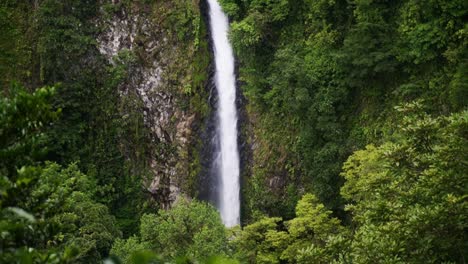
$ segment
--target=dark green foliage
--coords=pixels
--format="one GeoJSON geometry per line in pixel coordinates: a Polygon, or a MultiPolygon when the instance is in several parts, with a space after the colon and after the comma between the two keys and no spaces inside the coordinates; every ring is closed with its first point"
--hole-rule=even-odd
{"type": "Polygon", "coordinates": [[[338,191],[344,180],[339,177],[341,165],[348,155],[370,142],[379,142],[383,135],[391,134],[395,117],[392,110],[395,105],[417,99],[424,99],[432,113],[443,114],[463,109],[466,105],[467,88],[465,80],[467,53],[466,17],[468,10],[466,1],[360,1],[325,0],[315,1],[303,0],[299,1],[223,0],[222,5],[233,20],[230,36],[241,64],[239,77],[243,82],[242,90],[251,103],[249,110],[252,117],[256,143],[259,147],[254,154],[255,162],[251,181],[259,184],[247,185],[246,195],[248,210],[260,210],[267,213],[289,217],[294,200],[284,199],[289,186],[301,186],[301,190],[292,191],[297,194],[310,191],[335,212],[342,214],[343,202],[338,191]],[[279,213],[268,206],[266,202],[273,199],[290,208],[279,213]],[[262,191],[254,188],[266,185],[278,176],[282,183],[279,189],[271,186],[262,191]],[[275,198],[258,199],[255,193],[272,193],[275,198]]]}
{"type": "Polygon", "coordinates": [[[2,263],[16,263],[17,259],[24,263],[66,263],[70,261],[77,263],[95,263],[108,253],[113,240],[121,234],[116,228],[115,218],[110,215],[107,207],[94,201],[96,189],[96,184],[79,171],[75,163],[64,169],[54,163],[47,163],[41,166],[47,148],[44,131],[57,119],[58,111],[53,110],[50,101],[54,94],[52,88],[41,88],[30,94],[17,84],[9,89],[9,96],[0,100],[1,145],[0,150],[2,157],[0,165],[0,232],[2,237],[0,245],[0,259],[2,263]]]}
{"type": "Polygon", "coordinates": [[[0,175],[14,177],[16,170],[26,165],[34,165],[36,161],[43,159],[47,153],[46,138],[45,130],[50,127],[53,122],[57,120],[61,110],[54,110],[50,104],[50,101],[55,92],[55,87],[45,87],[38,89],[32,94],[28,93],[20,84],[12,84],[9,88],[7,93],[1,95],[0,102],[0,126],[0,175]]]}
{"type": "Polygon", "coordinates": [[[89,54],[90,49],[95,41],[92,34],[95,29],[92,25],[90,19],[95,16],[98,6],[95,1],[68,1],[47,0],[41,1],[40,8],[37,13],[38,21],[37,27],[40,31],[39,36],[38,49],[41,60],[41,79],[47,83],[64,82],[70,82],[73,78],[77,86],[81,81],[76,82],[76,79],[85,66],[89,67],[90,62],[86,63],[84,55],[89,54]],[[76,63],[69,63],[73,61],[76,63]]]}
{"type": "Polygon", "coordinates": [[[34,59],[37,55],[36,48],[34,44],[37,37],[35,30],[30,25],[34,19],[31,1],[23,0],[12,1],[10,0],[0,2],[0,87],[5,88],[13,81],[18,81],[30,83],[35,86],[39,85],[33,75],[38,72],[34,63],[34,59]]]}
{"type": "Polygon", "coordinates": [[[14,185],[2,181],[2,200],[0,216],[2,237],[0,260],[8,262],[21,256],[32,259],[36,263],[61,263],[71,259],[76,263],[98,263],[101,258],[107,255],[114,239],[120,236],[114,217],[110,215],[107,207],[94,201],[93,194],[95,187],[84,174],[78,171],[75,164],[65,169],[61,169],[57,164],[48,164],[44,167],[23,167],[18,173],[18,179],[14,185]],[[16,207],[5,207],[13,201],[16,207]],[[30,195],[25,197],[21,194],[30,191],[30,195]]]}
{"type": "Polygon", "coordinates": [[[79,249],[79,253],[76,257],[78,262],[85,263],[96,263],[100,259],[107,255],[114,240],[120,236],[120,232],[117,228],[116,224],[115,217],[110,215],[107,207],[101,204],[97,203],[93,200],[96,187],[85,175],[79,172],[76,165],[72,165],[66,169],[62,169],[56,164],[48,164],[43,170],[36,184],[32,187],[33,191],[28,199],[26,208],[35,208],[34,212],[40,212],[43,218],[48,220],[60,227],[60,232],[54,235],[54,239],[49,241],[48,243],[57,245],[59,248],[70,247],[79,249]]]}
{"type": "Polygon", "coordinates": [[[50,103],[50,100],[54,93],[54,88],[48,87],[41,88],[31,94],[25,91],[23,87],[17,84],[13,84],[9,90],[10,95],[0,98],[0,174],[1,180],[0,199],[0,206],[5,207],[18,205],[18,200],[24,198],[18,195],[23,188],[28,188],[34,177],[37,177],[37,170],[32,167],[28,169],[24,166],[33,166],[39,164],[47,153],[46,138],[45,131],[50,125],[57,118],[59,111],[54,111],[50,103]]]}

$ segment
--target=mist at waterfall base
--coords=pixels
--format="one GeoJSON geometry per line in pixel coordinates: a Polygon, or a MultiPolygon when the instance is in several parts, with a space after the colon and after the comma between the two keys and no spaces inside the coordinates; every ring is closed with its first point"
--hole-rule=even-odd
{"type": "Polygon", "coordinates": [[[217,206],[224,224],[228,227],[234,226],[240,224],[240,180],[239,178],[240,166],[237,137],[237,124],[238,120],[236,104],[236,87],[235,62],[232,48],[228,40],[229,22],[227,16],[223,13],[222,9],[216,0],[207,0],[208,4],[212,43],[214,54],[215,74],[213,80],[217,92],[216,115],[213,119],[215,123],[215,132],[210,142],[213,150],[210,167],[211,172],[215,178],[208,183],[216,185],[210,188],[210,199],[217,206]]]}

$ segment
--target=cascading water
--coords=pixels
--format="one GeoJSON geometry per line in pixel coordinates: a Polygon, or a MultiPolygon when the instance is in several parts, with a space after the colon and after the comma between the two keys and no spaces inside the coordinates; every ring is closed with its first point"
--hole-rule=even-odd
{"type": "Polygon", "coordinates": [[[210,11],[211,37],[212,35],[215,61],[215,83],[218,94],[217,117],[218,122],[217,127],[217,131],[219,142],[219,149],[216,150],[217,154],[216,163],[218,182],[220,186],[217,188],[218,192],[218,205],[222,220],[227,227],[231,227],[240,224],[240,206],[239,157],[237,141],[237,124],[236,91],[235,62],[232,48],[229,42],[228,37],[229,22],[217,0],[208,0],[210,11]]]}

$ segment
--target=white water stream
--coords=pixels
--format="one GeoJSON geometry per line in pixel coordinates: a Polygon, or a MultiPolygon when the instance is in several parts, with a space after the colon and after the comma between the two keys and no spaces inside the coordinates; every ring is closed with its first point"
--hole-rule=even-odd
{"type": "Polygon", "coordinates": [[[233,51],[228,39],[229,22],[227,17],[223,12],[217,0],[208,0],[210,11],[211,36],[213,41],[216,71],[215,74],[215,83],[218,94],[218,118],[217,131],[220,142],[220,149],[216,160],[219,170],[218,176],[219,178],[219,210],[224,224],[228,227],[234,226],[240,224],[240,209],[239,156],[237,140],[237,127],[236,88],[235,63],[233,51]]]}

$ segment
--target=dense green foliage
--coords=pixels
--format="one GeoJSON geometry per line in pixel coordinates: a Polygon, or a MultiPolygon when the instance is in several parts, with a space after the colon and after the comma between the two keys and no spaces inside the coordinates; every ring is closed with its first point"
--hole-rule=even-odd
{"type": "MultiPolygon", "coordinates": [[[[241,251],[250,263],[273,263],[283,261],[305,263],[379,263],[415,263],[466,262],[466,219],[463,215],[466,210],[466,109],[468,100],[467,71],[468,52],[467,23],[468,5],[466,1],[363,1],[319,0],[313,1],[263,0],[221,0],[222,5],[232,20],[231,39],[240,63],[240,77],[243,91],[249,101],[248,110],[254,135],[249,137],[254,146],[252,176],[245,179],[244,198],[245,222],[259,219],[245,228],[240,237],[241,251]],[[298,198],[307,191],[319,198],[313,202],[324,204],[346,223],[322,233],[304,219],[302,199],[294,215],[292,209],[298,198]],[[257,218],[263,214],[282,218],[257,218]]],[[[336,226],[337,222],[328,214],[319,217],[312,205],[308,219],[328,219],[318,225],[325,231],[328,225],[336,226]]]]}
{"type": "Polygon", "coordinates": [[[342,228],[338,219],[330,217],[331,212],[318,202],[317,198],[310,194],[306,194],[298,203],[296,209],[296,218],[281,224],[281,218],[264,218],[250,225],[246,226],[233,242],[234,246],[239,257],[246,263],[279,263],[283,260],[293,263],[299,260],[302,263],[314,263],[318,260],[324,257],[315,255],[319,253],[324,255],[322,245],[328,242],[329,236],[339,233],[342,228]],[[314,253],[315,259],[307,258],[305,250],[312,250],[310,249],[319,251],[314,253]]]}
{"type": "Polygon", "coordinates": [[[24,88],[17,84],[13,84],[10,89],[12,96],[0,98],[0,108],[2,111],[0,114],[0,122],[2,126],[0,132],[0,164],[1,172],[4,176],[8,175],[15,176],[16,170],[25,165],[34,165],[37,160],[41,160],[47,152],[47,146],[44,144],[47,137],[44,132],[47,126],[58,118],[59,110],[53,110],[49,102],[54,93],[55,87],[45,87],[38,89],[32,94],[26,92],[24,88]]]}
{"type": "Polygon", "coordinates": [[[247,263],[280,263],[282,259],[290,263],[464,263],[468,247],[466,233],[468,226],[466,212],[468,208],[466,189],[468,182],[467,172],[468,134],[468,115],[466,111],[448,116],[435,118],[422,111],[420,103],[412,103],[397,109],[406,115],[393,135],[379,146],[370,145],[349,157],[344,166],[342,174],[346,180],[341,192],[348,203],[346,210],[351,213],[351,225],[343,225],[312,195],[306,193],[296,206],[296,217],[288,221],[282,222],[281,218],[264,218],[245,227],[236,238],[234,244],[243,261],[247,263]]]}
{"type": "Polygon", "coordinates": [[[462,0],[406,1],[344,0],[221,0],[225,10],[232,18],[231,38],[240,62],[240,78],[243,82],[242,90],[250,101],[249,110],[254,129],[256,149],[254,155],[253,173],[244,192],[246,212],[254,215],[256,211],[291,218],[293,206],[302,192],[314,192],[320,200],[337,213],[342,213],[343,205],[339,190],[344,181],[339,175],[342,164],[352,152],[370,143],[380,143],[382,136],[392,133],[395,116],[393,109],[397,104],[423,98],[430,112],[439,115],[465,109],[468,98],[467,75],[468,45],[466,16],[468,12],[468,3],[462,0]]]}
{"type": "Polygon", "coordinates": [[[7,263],[16,263],[17,258],[27,263],[59,263],[67,261],[78,263],[89,263],[106,256],[115,238],[120,236],[120,232],[116,227],[115,218],[110,215],[107,207],[95,201],[96,183],[78,170],[74,163],[64,169],[55,163],[42,163],[47,149],[47,135],[45,131],[57,119],[59,111],[53,110],[50,101],[54,94],[54,89],[46,87],[38,89],[32,94],[27,93],[22,86],[15,85],[10,89],[11,95],[0,99],[1,148],[0,178],[0,230],[2,235],[0,261],[7,263]]]}
{"type": "Polygon", "coordinates": [[[160,258],[168,260],[185,257],[195,260],[207,260],[209,257],[226,255],[227,249],[227,234],[216,209],[209,205],[195,201],[189,202],[185,200],[179,200],[171,210],[167,211],[161,210],[158,215],[152,214],[142,215],[140,227],[140,237],[132,237],[126,240],[117,240],[113,247],[111,252],[122,259],[124,263],[131,263],[131,254],[143,250],[152,250],[155,252],[160,252],[160,258]]]}
{"type": "Polygon", "coordinates": [[[364,150],[355,152],[344,165],[343,175],[347,181],[342,189],[343,196],[354,203],[346,207],[352,214],[357,227],[351,246],[351,257],[358,263],[367,263],[376,258],[391,259],[396,263],[441,263],[445,261],[461,262],[466,255],[467,243],[465,231],[468,224],[466,213],[468,206],[466,188],[468,181],[467,173],[468,143],[468,112],[463,112],[444,117],[434,118],[421,111],[419,103],[413,103],[399,109],[405,116],[393,140],[378,147],[370,145],[364,150]]]}

